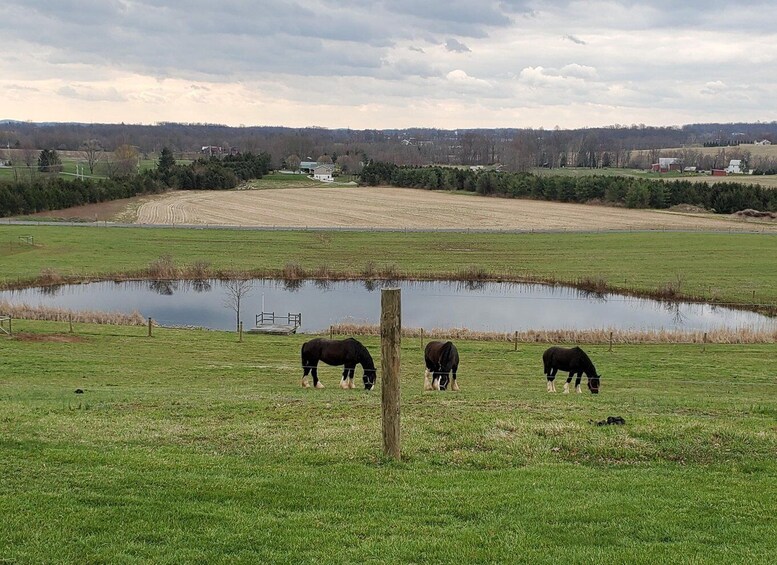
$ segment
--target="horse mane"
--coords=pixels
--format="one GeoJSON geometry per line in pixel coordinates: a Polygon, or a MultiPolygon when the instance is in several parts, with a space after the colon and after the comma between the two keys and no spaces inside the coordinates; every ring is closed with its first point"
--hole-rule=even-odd
{"type": "Polygon", "coordinates": [[[362,343],[355,339],[353,338],[357,349],[357,357],[358,361],[364,369],[375,369],[374,362],[368,350],[362,343]]]}

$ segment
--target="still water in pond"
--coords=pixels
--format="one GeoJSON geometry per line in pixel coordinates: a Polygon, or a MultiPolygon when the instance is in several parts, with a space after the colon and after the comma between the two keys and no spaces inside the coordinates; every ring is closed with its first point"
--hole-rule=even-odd
{"type": "MultiPolygon", "coordinates": [[[[322,332],[335,323],[380,324],[380,290],[384,285],[402,288],[402,322],[404,327],[443,328],[467,328],[474,331],[508,332],[535,329],[653,329],[706,330],[721,328],[777,329],[777,321],[759,314],[703,304],[669,303],[610,294],[595,295],[566,287],[531,284],[501,283],[468,284],[456,281],[417,282],[403,281],[389,283],[364,281],[341,282],[254,280],[248,295],[242,298],[241,318],[247,330],[255,325],[255,316],[262,311],[285,315],[290,312],[303,314],[300,332],[322,332]]],[[[93,310],[131,313],[137,311],[163,325],[200,326],[216,329],[235,329],[235,313],[228,305],[228,294],[222,281],[190,282],[133,281],[119,283],[105,282],[63,286],[53,289],[30,289],[0,292],[0,300],[76,310],[93,310]]]]}

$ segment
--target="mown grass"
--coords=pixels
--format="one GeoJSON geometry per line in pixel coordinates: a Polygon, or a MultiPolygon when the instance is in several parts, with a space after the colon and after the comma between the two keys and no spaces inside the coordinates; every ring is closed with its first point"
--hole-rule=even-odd
{"type": "Polygon", "coordinates": [[[26,284],[44,278],[42,274],[54,271],[64,280],[128,276],[151,277],[151,264],[167,256],[183,277],[197,265],[206,264],[211,275],[240,272],[249,275],[282,277],[288,265],[293,264],[298,276],[363,277],[366,271],[375,276],[389,272],[391,277],[494,280],[547,280],[613,290],[675,298],[692,297],[721,302],[777,304],[777,236],[762,234],[694,233],[667,232],[518,234],[365,232],[217,230],[0,225],[0,286],[26,284]],[[32,234],[35,246],[27,245],[18,238],[32,234]]]}
{"type": "MultiPolygon", "coordinates": [[[[587,347],[603,377],[601,395],[548,395],[541,372],[541,345],[523,346],[515,353],[510,344],[459,341],[461,393],[422,393],[422,356],[417,339],[402,342],[402,463],[389,462],[380,453],[380,393],[338,389],[339,369],[321,368],[325,390],[300,389],[299,348],[305,337],[245,336],[243,344],[231,333],[156,329],[149,339],[143,328],[76,325],[76,341],[58,341],[68,324],[19,321],[24,340],[0,339],[0,475],[0,558],[14,562],[360,562],[736,562],[769,563],[777,547],[777,503],[773,495],[777,461],[775,379],[764,359],[775,358],[776,346],[649,346],[587,347]],[[597,426],[592,423],[612,415],[625,417],[626,426],[597,426]]],[[[362,338],[379,364],[379,339],[362,338]]]]}

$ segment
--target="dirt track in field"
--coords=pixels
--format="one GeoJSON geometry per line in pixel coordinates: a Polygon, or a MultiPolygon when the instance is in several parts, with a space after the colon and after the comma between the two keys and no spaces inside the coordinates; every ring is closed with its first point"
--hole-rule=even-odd
{"type": "Polygon", "coordinates": [[[223,191],[184,191],[166,194],[143,203],[138,209],[136,224],[209,224],[242,226],[311,227],[404,228],[410,229],[457,228],[508,230],[613,230],[688,229],[732,231],[777,231],[777,223],[748,221],[709,214],[674,213],[669,211],[637,210],[600,206],[483,197],[472,195],[387,187],[317,187],[302,189],[223,191]]]}

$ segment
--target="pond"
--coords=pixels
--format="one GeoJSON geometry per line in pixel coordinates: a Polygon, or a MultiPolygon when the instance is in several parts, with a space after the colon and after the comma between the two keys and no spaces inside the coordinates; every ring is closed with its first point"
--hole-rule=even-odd
{"type": "MultiPolygon", "coordinates": [[[[467,283],[456,281],[417,282],[349,281],[345,282],[253,280],[250,292],[242,299],[241,318],[247,330],[255,325],[255,316],[263,310],[277,314],[302,313],[301,332],[323,332],[336,323],[380,324],[380,289],[385,286],[402,288],[402,322],[404,327],[441,328],[465,328],[475,331],[504,332],[549,329],[594,329],[706,331],[720,328],[767,330],[777,329],[777,320],[758,314],[719,306],[650,300],[611,294],[593,294],[567,287],[535,284],[509,283],[467,283]]],[[[215,329],[235,329],[235,312],[228,307],[224,281],[207,281],[163,281],[102,282],[0,292],[0,301],[82,310],[129,312],[137,311],[165,326],[199,326],[215,329]]]]}

